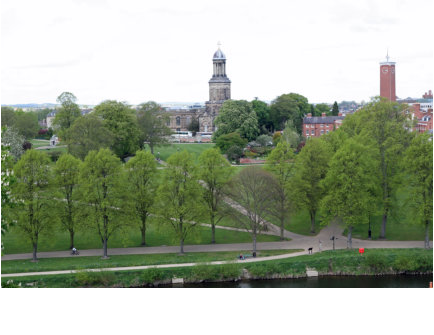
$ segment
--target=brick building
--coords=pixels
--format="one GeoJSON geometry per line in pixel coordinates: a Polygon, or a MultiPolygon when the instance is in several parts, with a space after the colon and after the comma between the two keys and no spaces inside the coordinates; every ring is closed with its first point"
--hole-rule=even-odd
{"type": "Polygon", "coordinates": [[[395,73],[395,62],[390,62],[388,54],[387,52],[386,62],[380,62],[380,96],[386,98],[391,101],[396,101],[396,96],[395,73]]]}
{"type": "Polygon", "coordinates": [[[338,116],[326,116],[326,113],[322,113],[322,116],[318,117],[312,117],[312,113],[308,113],[306,117],[303,118],[303,135],[305,138],[318,137],[324,134],[327,134],[332,131],[339,128],[342,124],[344,117],[340,112],[338,116]]]}

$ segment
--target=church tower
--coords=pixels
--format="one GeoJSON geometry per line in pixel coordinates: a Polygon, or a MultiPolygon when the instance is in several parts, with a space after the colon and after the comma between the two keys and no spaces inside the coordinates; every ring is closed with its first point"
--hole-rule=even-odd
{"type": "Polygon", "coordinates": [[[390,62],[389,59],[388,53],[387,51],[386,62],[380,62],[380,96],[386,98],[391,101],[396,101],[395,73],[395,62],[390,62]]]}
{"type": "Polygon", "coordinates": [[[220,48],[220,43],[218,49],[213,56],[213,73],[212,77],[209,81],[209,101],[205,102],[206,108],[206,115],[212,119],[212,122],[206,122],[212,124],[207,124],[206,128],[201,126],[204,130],[201,129],[201,131],[215,131],[214,120],[218,113],[224,101],[231,99],[231,93],[230,86],[231,82],[226,74],[226,57],[220,48]]]}

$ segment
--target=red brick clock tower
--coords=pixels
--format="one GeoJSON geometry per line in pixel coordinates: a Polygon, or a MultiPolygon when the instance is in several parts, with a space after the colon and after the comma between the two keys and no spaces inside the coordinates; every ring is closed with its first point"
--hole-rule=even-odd
{"type": "Polygon", "coordinates": [[[387,52],[386,62],[380,62],[380,96],[388,99],[391,101],[396,101],[395,75],[395,62],[390,62],[388,54],[387,52]]]}

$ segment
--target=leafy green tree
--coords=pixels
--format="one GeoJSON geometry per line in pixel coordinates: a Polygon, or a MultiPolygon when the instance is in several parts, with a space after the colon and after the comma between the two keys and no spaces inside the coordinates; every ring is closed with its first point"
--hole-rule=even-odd
{"type": "Polygon", "coordinates": [[[142,238],[141,243],[142,247],[146,245],[146,226],[154,200],[157,187],[156,174],[157,170],[156,166],[155,157],[149,152],[141,151],[137,151],[135,157],[131,158],[126,164],[128,183],[128,189],[129,199],[128,204],[133,208],[134,218],[140,222],[139,226],[140,228],[142,238]]]}
{"type": "Polygon", "coordinates": [[[226,190],[228,196],[242,206],[242,209],[233,212],[232,218],[235,220],[237,225],[250,233],[252,237],[253,247],[253,252],[256,253],[256,246],[257,236],[262,231],[267,229],[266,223],[263,218],[275,200],[274,197],[273,187],[269,187],[276,181],[269,172],[255,166],[251,166],[245,168],[238,174],[233,177],[226,190]]]}
{"type": "Polygon", "coordinates": [[[198,174],[199,178],[203,183],[203,198],[206,202],[206,206],[210,221],[212,232],[212,243],[215,244],[215,225],[224,217],[225,213],[222,206],[224,194],[223,193],[223,189],[234,172],[233,169],[217,148],[211,148],[204,151],[198,158],[199,162],[198,174]]]}
{"type": "Polygon", "coordinates": [[[86,157],[81,169],[79,177],[83,199],[89,206],[88,216],[90,220],[90,224],[98,234],[101,240],[103,248],[103,259],[108,258],[107,251],[108,241],[111,236],[124,228],[127,224],[125,220],[120,219],[121,211],[124,205],[124,193],[121,162],[109,149],[101,149],[97,152],[91,150],[86,157]]]}
{"type": "Polygon", "coordinates": [[[270,117],[270,109],[269,105],[265,102],[260,100],[254,99],[256,100],[251,101],[252,106],[257,116],[259,130],[261,134],[269,134],[273,128],[273,123],[270,117]]]}
{"type": "MultiPolygon", "coordinates": [[[[8,230],[13,224],[12,210],[16,203],[11,195],[11,191],[12,187],[16,181],[16,179],[13,173],[14,157],[11,152],[9,144],[3,142],[5,137],[4,135],[7,130],[7,127],[2,127],[1,162],[1,236],[4,236],[8,230]]],[[[0,248],[3,250],[3,243],[0,248]]]]}
{"type": "Polygon", "coordinates": [[[58,96],[56,101],[61,104],[61,106],[55,115],[53,122],[53,128],[58,131],[60,137],[68,143],[68,153],[70,150],[69,139],[69,135],[68,131],[76,119],[77,119],[81,116],[81,112],[79,107],[76,103],[77,99],[74,94],[68,92],[64,92],[58,96]]]}
{"type": "Polygon", "coordinates": [[[275,176],[277,180],[277,182],[273,184],[275,187],[275,201],[269,209],[270,214],[278,219],[280,224],[280,239],[284,240],[284,227],[285,223],[289,217],[290,211],[291,209],[290,192],[288,185],[290,179],[293,173],[293,164],[294,154],[293,150],[289,144],[285,142],[280,142],[271,152],[267,158],[265,168],[275,176]]]}
{"type": "Polygon", "coordinates": [[[137,120],[132,109],[125,103],[112,100],[106,100],[95,107],[94,111],[95,115],[101,117],[103,120],[104,125],[113,135],[114,141],[111,148],[116,155],[122,159],[136,152],[139,147],[140,132],[137,124],[137,120]]]}
{"type": "Polygon", "coordinates": [[[319,138],[311,138],[306,144],[297,156],[295,160],[295,171],[294,175],[291,179],[289,186],[294,205],[299,209],[306,208],[309,212],[311,220],[311,233],[315,233],[315,220],[317,212],[320,206],[320,202],[326,192],[321,182],[325,178],[328,168],[329,160],[332,154],[328,143],[319,138]]]}
{"type": "Polygon", "coordinates": [[[223,104],[215,121],[215,125],[218,127],[217,131],[213,135],[215,140],[222,135],[237,132],[239,133],[241,137],[251,141],[255,139],[259,133],[258,120],[255,112],[251,103],[244,100],[226,100],[223,104]]]}
{"type": "Polygon", "coordinates": [[[17,227],[30,239],[33,249],[33,261],[37,261],[37,250],[39,237],[42,233],[49,232],[52,226],[53,219],[49,216],[52,209],[49,197],[50,180],[49,159],[47,155],[43,152],[35,150],[28,150],[17,163],[14,168],[14,174],[16,178],[16,183],[14,183],[12,190],[13,197],[17,200],[17,206],[13,209],[16,216],[16,221],[17,227]]]}
{"type": "Polygon", "coordinates": [[[376,162],[371,158],[369,148],[361,144],[355,139],[352,138],[347,140],[341,148],[335,154],[330,161],[330,166],[326,177],[323,181],[323,188],[327,190],[327,193],[322,200],[321,205],[328,221],[332,220],[337,217],[343,221],[348,230],[347,244],[348,248],[352,248],[352,231],[355,225],[367,223],[369,219],[370,208],[375,201],[374,190],[377,184],[373,172],[377,168],[372,164],[376,162]]]}
{"type": "Polygon", "coordinates": [[[193,136],[196,136],[196,133],[199,132],[200,128],[200,126],[198,118],[193,117],[190,123],[187,127],[188,130],[192,132],[193,136]]]}
{"type": "Polygon", "coordinates": [[[243,150],[240,146],[234,145],[230,147],[226,152],[227,159],[231,162],[235,161],[237,163],[235,164],[240,164],[240,159],[243,154],[243,150]]]}
{"type": "Polygon", "coordinates": [[[375,98],[361,110],[347,118],[339,130],[346,132],[349,137],[353,137],[359,135],[365,145],[374,149],[373,159],[379,162],[377,173],[381,187],[381,199],[383,210],[380,238],[386,238],[386,228],[387,222],[392,206],[393,197],[400,182],[398,177],[400,170],[399,163],[403,158],[403,153],[408,146],[412,137],[412,133],[407,131],[408,123],[407,117],[405,113],[406,106],[377,97],[375,98]]]}
{"type": "Polygon", "coordinates": [[[195,229],[197,225],[194,221],[200,218],[203,214],[203,207],[201,199],[201,187],[198,181],[193,156],[185,150],[182,152],[177,152],[170,156],[167,162],[167,166],[163,173],[163,179],[158,191],[158,203],[157,210],[159,217],[163,224],[170,225],[179,241],[180,245],[180,253],[184,254],[184,242],[188,235],[195,229]]]}
{"type": "Polygon", "coordinates": [[[2,128],[2,134],[1,143],[7,147],[9,152],[13,157],[16,162],[21,156],[24,152],[23,148],[23,144],[25,141],[24,137],[19,134],[18,133],[13,127],[6,127],[2,128]]]}
{"type": "Polygon", "coordinates": [[[263,134],[259,136],[258,136],[255,142],[259,144],[263,147],[269,146],[273,144],[272,139],[272,137],[268,135],[264,134],[263,134]]]}
{"type": "Polygon", "coordinates": [[[70,153],[75,156],[83,160],[92,149],[97,151],[102,148],[109,148],[113,143],[113,135],[104,125],[102,120],[92,113],[76,119],[69,131],[69,136],[68,141],[70,148],[70,153]]]}
{"type": "Polygon", "coordinates": [[[31,112],[19,112],[21,113],[17,113],[17,115],[15,123],[15,128],[17,129],[18,133],[22,135],[27,140],[35,138],[40,128],[36,114],[31,112]]]}
{"type": "Polygon", "coordinates": [[[285,122],[285,127],[282,133],[282,136],[281,141],[283,141],[287,143],[295,150],[297,149],[301,141],[301,137],[294,126],[292,120],[289,120],[285,122]]]}
{"type": "Polygon", "coordinates": [[[216,140],[216,146],[220,149],[222,153],[226,153],[229,148],[233,146],[238,146],[242,148],[244,148],[247,143],[246,139],[241,138],[240,134],[236,132],[232,133],[226,134],[219,136],[216,140]]]}
{"type": "Polygon", "coordinates": [[[317,110],[317,115],[320,116],[323,114],[321,113],[326,113],[326,115],[330,115],[331,113],[330,106],[324,103],[320,103],[315,105],[315,109],[317,110]]]}
{"type": "Polygon", "coordinates": [[[270,107],[270,116],[273,122],[275,129],[279,130],[283,129],[286,121],[288,120],[292,120],[294,126],[299,134],[303,133],[302,132],[302,121],[304,116],[311,111],[310,106],[308,102],[308,99],[301,95],[294,93],[290,93],[288,94],[284,94],[276,98],[273,102],[270,107]]]}
{"type": "Polygon", "coordinates": [[[16,115],[12,107],[6,107],[2,106],[1,109],[1,125],[4,126],[8,126],[10,127],[15,125],[16,119],[16,115]]]}
{"type": "MultiPolygon", "coordinates": [[[[152,101],[150,101],[140,105],[137,111],[137,120],[140,133],[140,148],[143,148],[144,143],[147,143],[150,147],[152,155],[154,153],[154,147],[160,145],[168,144],[168,138],[172,132],[171,129],[166,126],[169,116],[163,112],[161,106],[152,101]]],[[[198,126],[198,120],[197,122],[197,128],[198,126]]]]}
{"type": "Polygon", "coordinates": [[[81,165],[81,161],[70,154],[62,154],[57,161],[53,170],[55,187],[58,194],[56,198],[58,199],[56,206],[56,212],[58,214],[63,229],[69,232],[70,238],[70,249],[74,248],[74,238],[78,223],[81,208],[83,204],[79,203],[80,199],[79,194],[79,176],[81,165]]]}
{"type": "Polygon", "coordinates": [[[331,115],[334,116],[338,116],[339,112],[339,107],[337,102],[335,101],[332,108],[332,112],[331,115]]]}
{"type": "Polygon", "coordinates": [[[409,192],[408,197],[407,207],[415,221],[425,226],[425,248],[429,250],[429,227],[433,220],[433,148],[432,137],[427,133],[416,135],[407,149],[402,162],[403,168],[406,174],[406,180],[407,192],[409,192]]]}

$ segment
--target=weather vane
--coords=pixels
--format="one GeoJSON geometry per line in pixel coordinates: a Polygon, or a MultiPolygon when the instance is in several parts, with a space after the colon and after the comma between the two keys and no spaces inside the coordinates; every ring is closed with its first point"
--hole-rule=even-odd
{"type": "Polygon", "coordinates": [[[219,49],[220,49],[221,43],[219,40],[217,44],[219,49]]]}

